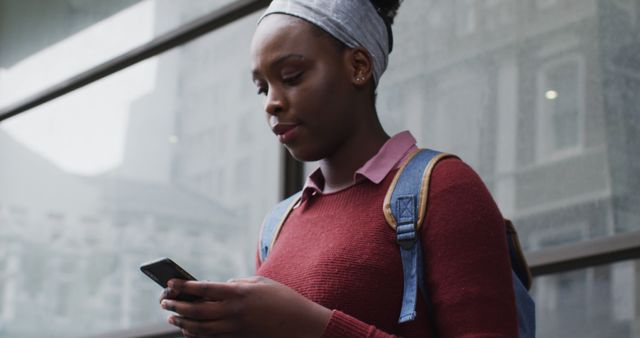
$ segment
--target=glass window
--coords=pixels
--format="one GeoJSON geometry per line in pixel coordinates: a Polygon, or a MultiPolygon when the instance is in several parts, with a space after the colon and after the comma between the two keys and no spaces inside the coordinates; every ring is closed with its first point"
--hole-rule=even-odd
{"type": "MultiPolygon", "coordinates": [[[[0,279],[4,280],[7,279],[6,271],[7,269],[7,264],[6,253],[3,249],[1,252],[0,250],[0,279]]],[[[4,308],[5,298],[4,294],[5,294],[4,282],[0,287],[0,318],[3,318],[4,308]]]]}
{"type": "MultiPolygon", "coordinates": [[[[165,322],[166,313],[157,306],[161,289],[137,269],[141,263],[165,256],[171,258],[200,279],[221,280],[253,273],[259,227],[265,214],[278,199],[280,146],[267,127],[262,110],[262,98],[257,95],[250,79],[249,42],[257,21],[257,13],[157,57],[145,61],[3,122],[0,126],[0,206],[0,276],[0,337],[39,337],[46,331],[48,337],[84,336],[165,322]]],[[[170,19],[174,13],[164,13],[170,19]]]]}
{"type": "Polygon", "coordinates": [[[552,7],[558,3],[558,0],[536,0],[536,5],[538,9],[548,9],[552,7]]]}
{"type": "Polygon", "coordinates": [[[206,13],[220,8],[233,0],[196,0],[184,1],[162,0],[120,0],[98,1],[60,0],[41,1],[37,0],[0,0],[0,74],[0,108],[8,106],[37,92],[143,44],[162,34],[206,13]]]}
{"type": "Polygon", "coordinates": [[[456,34],[459,36],[464,36],[472,34],[475,30],[477,25],[477,15],[475,6],[476,2],[475,0],[455,0],[455,12],[456,34]]]}
{"type": "Polygon", "coordinates": [[[584,137],[583,108],[584,97],[581,90],[584,83],[584,68],[580,57],[573,57],[566,59],[554,60],[551,64],[543,65],[540,73],[538,99],[539,104],[538,143],[538,156],[541,161],[566,157],[573,152],[579,152],[584,137]]]}
{"type": "Polygon", "coordinates": [[[640,163],[637,146],[640,141],[640,100],[639,25],[640,1],[603,1],[589,2],[569,0],[532,1],[516,5],[496,0],[481,2],[467,0],[454,2],[442,0],[427,2],[404,2],[395,23],[396,46],[390,57],[390,65],[378,88],[378,109],[383,125],[392,134],[409,128],[421,146],[457,154],[480,174],[497,201],[504,216],[513,220],[520,233],[524,248],[530,251],[640,229],[640,196],[640,163]],[[473,26],[473,38],[460,36],[459,32],[470,32],[473,26]],[[550,10],[541,11],[535,8],[539,5],[550,10]]]}
{"type": "Polygon", "coordinates": [[[637,337],[639,333],[636,321],[638,310],[638,290],[636,286],[640,275],[639,261],[626,261],[619,263],[539,277],[534,280],[532,292],[536,304],[537,336],[541,338],[570,337],[600,338],[605,337],[628,338],[637,337]]]}

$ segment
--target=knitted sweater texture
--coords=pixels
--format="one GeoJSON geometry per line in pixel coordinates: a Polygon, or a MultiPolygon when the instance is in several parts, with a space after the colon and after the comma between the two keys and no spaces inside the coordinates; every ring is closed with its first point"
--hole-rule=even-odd
{"type": "Polygon", "coordinates": [[[396,170],[392,170],[380,184],[364,180],[344,190],[334,193],[314,195],[292,211],[266,261],[259,265],[256,273],[287,285],[311,300],[334,311],[323,337],[347,338],[418,337],[480,337],[484,338],[517,337],[517,323],[510,268],[502,216],[485,186],[475,172],[460,160],[453,158],[441,161],[433,170],[428,197],[427,215],[420,231],[424,261],[425,282],[432,311],[430,316],[425,300],[419,295],[416,320],[403,324],[397,324],[402,300],[403,276],[400,256],[394,230],[388,226],[382,211],[383,200],[396,170]]]}

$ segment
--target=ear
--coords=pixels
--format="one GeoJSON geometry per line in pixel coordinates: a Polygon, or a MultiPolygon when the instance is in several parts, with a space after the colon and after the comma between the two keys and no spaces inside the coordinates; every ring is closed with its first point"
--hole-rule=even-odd
{"type": "Polygon", "coordinates": [[[367,85],[371,81],[373,77],[373,61],[368,51],[361,47],[356,47],[350,50],[350,67],[352,71],[352,77],[351,81],[355,86],[360,87],[367,85]]]}

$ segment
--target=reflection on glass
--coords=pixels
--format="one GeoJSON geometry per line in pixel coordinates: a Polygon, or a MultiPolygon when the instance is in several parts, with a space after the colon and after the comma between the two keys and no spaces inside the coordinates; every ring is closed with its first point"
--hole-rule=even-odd
{"type": "Polygon", "coordinates": [[[637,145],[640,141],[640,74],[639,1],[609,1],[537,0],[524,3],[496,0],[486,1],[444,1],[404,2],[394,26],[396,40],[388,71],[382,79],[378,91],[378,109],[384,125],[391,134],[409,128],[418,139],[419,145],[457,154],[477,170],[492,192],[505,216],[513,220],[519,230],[525,249],[530,251],[627,231],[640,230],[640,162],[637,145]]]}
{"type": "Polygon", "coordinates": [[[188,21],[233,2],[232,0],[196,0],[184,1],[162,0],[121,0],[99,1],[53,0],[46,1],[28,0],[24,1],[0,0],[0,21],[2,25],[0,32],[0,94],[0,108],[8,106],[37,92],[143,44],[164,33],[188,21]]]}
{"type": "Polygon", "coordinates": [[[280,147],[266,125],[261,109],[262,105],[250,80],[248,44],[257,19],[254,15],[155,58],[143,62],[4,122],[0,126],[0,315],[0,337],[81,337],[164,322],[167,314],[157,305],[161,288],[137,270],[140,263],[164,256],[170,257],[200,279],[221,280],[253,273],[258,232],[262,218],[278,197],[278,163],[280,147]],[[246,55],[246,62],[238,62],[238,55],[246,55]]]}
{"type": "Polygon", "coordinates": [[[540,100],[539,138],[538,158],[543,160],[566,157],[573,152],[579,153],[583,145],[584,115],[582,87],[585,81],[580,78],[585,72],[582,68],[582,57],[576,56],[554,61],[544,66],[539,79],[541,88],[554,88],[546,91],[546,100],[540,100]]]}
{"type": "Polygon", "coordinates": [[[607,337],[626,338],[638,337],[640,333],[637,323],[638,303],[637,284],[640,273],[638,261],[627,261],[620,263],[540,277],[534,280],[532,293],[536,302],[537,336],[541,338],[572,337],[597,338],[607,337]]]}

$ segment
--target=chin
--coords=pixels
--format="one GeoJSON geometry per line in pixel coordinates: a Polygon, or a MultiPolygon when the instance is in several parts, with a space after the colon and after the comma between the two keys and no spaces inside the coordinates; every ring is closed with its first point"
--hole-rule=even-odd
{"type": "Polygon", "coordinates": [[[297,160],[303,162],[313,162],[321,160],[326,157],[319,151],[299,146],[293,145],[287,145],[286,148],[292,157],[297,160]]]}

